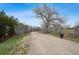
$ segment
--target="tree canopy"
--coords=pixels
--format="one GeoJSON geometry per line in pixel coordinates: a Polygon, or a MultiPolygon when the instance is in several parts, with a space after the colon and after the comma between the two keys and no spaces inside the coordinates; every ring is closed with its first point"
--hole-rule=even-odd
{"type": "Polygon", "coordinates": [[[36,17],[41,19],[43,23],[43,27],[46,33],[47,32],[48,33],[49,32],[48,29],[50,25],[54,26],[59,25],[62,23],[63,23],[63,17],[60,16],[58,12],[57,12],[55,8],[52,8],[50,7],[46,4],[45,3],[43,7],[38,7],[34,9],[34,11],[36,15],[36,17]]]}

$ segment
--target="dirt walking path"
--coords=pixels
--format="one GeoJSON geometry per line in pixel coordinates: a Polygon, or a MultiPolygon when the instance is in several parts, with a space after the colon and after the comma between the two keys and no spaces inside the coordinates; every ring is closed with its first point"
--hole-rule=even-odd
{"type": "Polygon", "coordinates": [[[31,39],[28,53],[26,54],[29,55],[78,55],[79,53],[79,43],[78,43],[71,41],[70,41],[63,39],[58,38],[47,34],[44,34],[36,32],[32,32],[31,35],[31,39]]]}

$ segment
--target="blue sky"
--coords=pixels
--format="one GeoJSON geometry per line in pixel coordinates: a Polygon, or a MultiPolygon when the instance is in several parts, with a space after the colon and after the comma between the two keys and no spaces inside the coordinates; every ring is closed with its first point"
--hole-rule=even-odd
{"type": "MultiPolygon", "coordinates": [[[[43,4],[29,3],[5,3],[7,4],[3,3],[1,4],[0,5],[0,10],[3,10],[4,9],[6,13],[6,14],[11,15],[17,18],[18,18],[19,21],[25,23],[23,24],[28,24],[34,26],[40,26],[41,22],[40,24],[40,20],[38,20],[38,19],[34,17],[34,11],[33,13],[34,8],[35,8],[42,5],[43,4]]],[[[79,5],[78,3],[51,3],[53,4],[48,4],[49,6],[53,8],[53,7],[57,9],[57,10],[60,15],[64,15],[68,18],[65,20],[67,20],[66,24],[74,26],[72,25],[76,24],[79,20],[79,7],[78,9],[79,5]]]]}

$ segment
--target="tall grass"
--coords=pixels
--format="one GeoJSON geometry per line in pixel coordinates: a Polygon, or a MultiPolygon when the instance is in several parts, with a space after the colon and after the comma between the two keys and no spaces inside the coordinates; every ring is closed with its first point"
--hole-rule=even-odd
{"type": "MultiPolygon", "coordinates": [[[[79,42],[79,37],[74,37],[74,34],[71,33],[74,31],[67,29],[65,29],[64,32],[64,39],[73,41],[78,42],[79,42]]],[[[49,34],[53,35],[57,37],[60,37],[57,31],[54,31],[49,34]]]]}

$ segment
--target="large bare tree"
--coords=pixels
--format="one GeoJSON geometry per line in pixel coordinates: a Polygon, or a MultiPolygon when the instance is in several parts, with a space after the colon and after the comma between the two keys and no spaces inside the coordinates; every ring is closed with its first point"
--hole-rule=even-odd
{"type": "Polygon", "coordinates": [[[50,25],[54,26],[54,27],[59,25],[63,23],[63,18],[59,16],[59,13],[55,10],[57,9],[53,8],[50,7],[46,4],[45,3],[43,7],[38,7],[34,9],[34,11],[36,15],[36,17],[41,19],[42,21],[42,25],[44,29],[44,30],[47,34],[49,31],[49,29],[47,29],[51,26],[50,25]]]}

